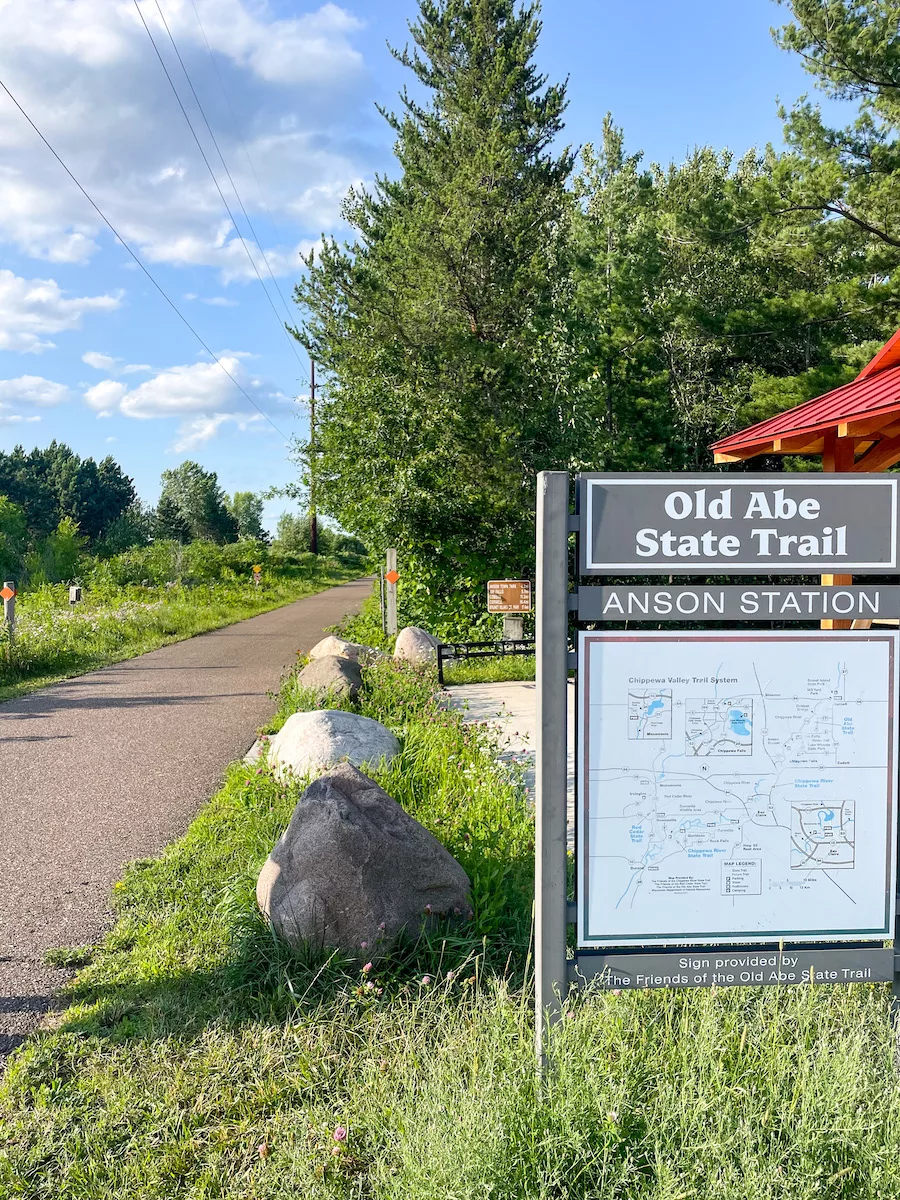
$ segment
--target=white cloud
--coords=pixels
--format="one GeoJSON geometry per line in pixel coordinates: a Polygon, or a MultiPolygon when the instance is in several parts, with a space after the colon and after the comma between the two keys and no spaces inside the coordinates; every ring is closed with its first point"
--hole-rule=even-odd
{"type": "Polygon", "coordinates": [[[260,426],[264,419],[260,413],[247,417],[238,414],[216,413],[208,417],[200,417],[180,424],[177,438],[170,448],[173,453],[189,453],[212,439],[225,424],[234,423],[239,432],[245,432],[255,426],[260,426]]]}
{"type": "Polygon", "coordinates": [[[111,371],[115,369],[119,360],[111,356],[99,352],[87,351],[82,356],[82,361],[88,365],[98,370],[111,371]]]}
{"type": "Polygon", "coordinates": [[[53,279],[26,279],[18,276],[8,269],[0,269],[0,349],[29,353],[37,353],[53,347],[54,343],[48,339],[46,335],[80,328],[84,314],[114,310],[121,304],[121,295],[104,295],[89,297],[68,297],[53,279]]]}
{"type": "Polygon", "coordinates": [[[244,355],[233,352],[222,354],[219,363],[199,362],[171,367],[132,387],[120,380],[106,379],[84,391],[85,402],[101,417],[115,412],[139,420],[172,417],[181,419],[175,451],[210,440],[226,422],[236,422],[240,429],[265,418],[258,412],[253,412],[251,403],[235,384],[235,379],[263,412],[275,410],[290,403],[289,399],[272,384],[252,374],[243,361],[244,355]]]}
{"type": "Polygon", "coordinates": [[[121,358],[108,355],[100,352],[89,351],[82,354],[82,361],[97,370],[104,371],[111,375],[130,374],[153,371],[149,364],[124,364],[121,358]]]}
{"type": "Polygon", "coordinates": [[[221,307],[234,307],[238,306],[238,301],[222,296],[215,296],[202,299],[202,303],[212,306],[221,307]]]}
{"type": "MultiPolygon", "coordinates": [[[[149,261],[218,268],[222,281],[256,279],[240,233],[231,224],[174,99],[133,4],[122,0],[0,0],[0,76],[123,236],[149,261]]],[[[356,17],[332,2],[312,12],[278,19],[258,0],[194,0],[233,105],[239,111],[254,170],[250,166],[223,102],[191,0],[162,0],[164,13],[209,116],[234,179],[276,274],[297,274],[300,253],[321,230],[338,224],[340,198],[364,173],[357,127],[366,69],[353,41],[362,27],[356,17]],[[263,213],[268,209],[283,232],[277,234],[263,213]],[[262,203],[254,172],[266,197],[262,203]]],[[[109,232],[13,106],[0,102],[0,237],[31,256],[73,264],[89,260],[109,232]]],[[[141,10],[165,57],[173,58],[154,0],[141,0],[141,10]]],[[[176,65],[173,78],[184,85],[176,65]]]]}
{"type": "Polygon", "coordinates": [[[41,417],[36,415],[8,414],[0,412],[0,426],[10,426],[23,423],[31,423],[40,421],[41,417]]]}
{"type": "Polygon", "coordinates": [[[26,375],[14,379],[0,380],[0,407],[7,408],[12,404],[27,405],[36,405],[42,407],[52,407],[69,399],[70,393],[67,386],[38,376],[26,375]]]}

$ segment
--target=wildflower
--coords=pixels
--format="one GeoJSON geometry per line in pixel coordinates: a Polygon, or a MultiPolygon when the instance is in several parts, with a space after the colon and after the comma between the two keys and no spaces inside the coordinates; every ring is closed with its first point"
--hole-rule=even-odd
{"type": "Polygon", "coordinates": [[[375,987],[374,983],[370,979],[365,985],[366,990],[373,991],[375,987]]]}
{"type": "Polygon", "coordinates": [[[458,916],[461,915],[461,910],[458,906],[453,908],[455,909],[453,910],[454,914],[458,916]]]}
{"type": "Polygon", "coordinates": [[[611,1110],[606,1114],[608,1120],[613,1124],[618,1124],[619,1115],[616,1110],[611,1110]]]}
{"type": "Polygon", "coordinates": [[[346,1141],[348,1135],[346,1127],[339,1125],[335,1127],[332,1135],[335,1142],[342,1143],[346,1141]]]}
{"type": "Polygon", "coordinates": [[[261,1159],[265,1159],[271,1154],[271,1149],[267,1143],[263,1142],[257,1147],[258,1154],[261,1159]]]}
{"type": "Polygon", "coordinates": [[[340,1146],[334,1146],[331,1151],[332,1156],[336,1156],[341,1155],[342,1151],[340,1146]]]}
{"type": "Polygon", "coordinates": [[[622,989],[616,988],[611,990],[611,994],[615,996],[620,996],[622,993],[622,989]]]}
{"type": "Polygon", "coordinates": [[[368,942],[363,940],[360,944],[360,948],[365,949],[369,948],[368,947],[368,942]]]}
{"type": "Polygon", "coordinates": [[[371,972],[373,968],[373,963],[368,961],[362,968],[362,973],[367,974],[371,972]]]}
{"type": "Polygon", "coordinates": [[[432,904],[426,904],[424,911],[426,915],[432,915],[432,904]]]}
{"type": "Polygon", "coordinates": [[[384,931],[386,927],[386,925],[384,921],[383,921],[379,923],[378,927],[379,931],[384,931]]]}
{"type": "Polygon", "coordinates": [[[571,1019],[575,1017],[575,1012],[572,1010],[567,1010],[566,1013],[566,1017],[567,1019],[571,1019]]]}
{"type": "Polygon", "coordinates": [[[257,768],[256,773],[257,775],[261,775],[264,773],[262,768],[257,768]]]}

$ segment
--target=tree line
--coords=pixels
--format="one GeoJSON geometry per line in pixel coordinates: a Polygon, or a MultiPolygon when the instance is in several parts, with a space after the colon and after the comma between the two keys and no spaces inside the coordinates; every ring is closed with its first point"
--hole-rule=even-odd
{"type": "Polygon", "coordinates": [[[900,0],[790,0],[791,20],[775,35],[785,51],[798,53],[820,90],[857,106],[847,128],[832,129],[808,98],[783,113],[786,149],[762,148],[740,156],[702,145],[680,163],[647,164],[610,115],[579,154],[559,147],[564,134],[565,85],[548,82],[533,62],[541,29],[538,5],[508,0],[421,0],[410,46],[393,52],[417,85],[401,94],[399,112],[383,112],[395,136],[396,170],[347,196],[343,214],[354,235],[347,243],[326,237],[294,293],[303,317],[295,334],[326,374],[314,443],[300,448],[323,509],[374,547],[397,546],[405,560],[406,604],[463,609],[487,578],[532,567],[535,476],[541,469],[650,470],[712,467],[707,445],[715,438],[848,381],[898,325],[900,232],[900,0]]]}
{"type": "MultiPolygon", "coordinates": [[[[190,460],[162,473],[160,499],[154,508],[140,502],[133,483],[111,456],[98,463],[92,458],[83,459],[67,446],[54,440],[48,447],[27,452],[21,446],[0,455],[0,576],[33,583],[65,581],[73,576],[80,557],[86,552],[103,559],[155,541],[233,543],[243,539],[265,544],[271,540],[262,523],[265,496],[248,490],[226,495],[215,474],[190,460]]],[[[310,551],[309,522],[302,516],[284,512],[278,522],[276,540],[280,548],[292,552],[310,551]]],[[[320,534],[320,553],[329,554],[348,548],[364,553],[360,544],[326,528],[320,534]]]]}

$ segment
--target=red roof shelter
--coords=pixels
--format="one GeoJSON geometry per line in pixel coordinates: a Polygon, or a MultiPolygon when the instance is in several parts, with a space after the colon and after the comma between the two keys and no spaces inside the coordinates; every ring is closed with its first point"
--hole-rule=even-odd
{"type": "MultiPolygon", "coordinates": [[[[900,333],[899,329],[852,382],[718,441],[711,446],[717,464],[739,462],[763,454],[790,454],[821,455],[823,470],[827,472],[877,472],[886,470],[900,461],[900,333]]],[[[847,574],[822,575],[822,583],[828,585],[850,585],[853,577],[847,574]]],[[[826,628],[850,628],[851,622],[842,620],[825,620],[820,623],[826,628]]],[[[855,621],[853,627],[869,627],[872,621],[855,621]]]]}
{"type": "Polygon", "coordinates": [[[822,455],[824,471],[860,472],[883,471],[900,461],[900,334],[898,330],[852,382],[716,442],[712,446],[716,464],[738,462],[763,454],[787,454],[822,455]]]}

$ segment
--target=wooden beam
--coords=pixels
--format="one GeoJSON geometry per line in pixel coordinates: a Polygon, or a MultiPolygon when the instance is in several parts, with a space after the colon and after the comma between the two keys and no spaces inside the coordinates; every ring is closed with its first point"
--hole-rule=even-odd
{"type": "Polygon", "coordinates": [[[900,461],[900,435],[890,438],[884,438],[874,444],[852,466],[845,469],[855,472],[883,472],[900,461]]]}
{"type": "Polygon", "coordinates": [[[900,432],[900,412],[892,410],[862,419],[839,423],[837,429],[838,437],[863,437],[873,434],[879,434],[883,436],[893,436],[900,432]]]}
{"type": "Polygon", "coordinates": [[[783,438],[776,438],[773,442],[773,453],[821,453],[823,446],[823,435],[806,433],[783,438]]]}
{"type": "Polygon", "coordinates": [[[720,452],[714,452],[714,462],[717,464],[724,464],[745,461],[760,454],[770,452],[765,444],[763,447],[724,453],[720,452]]]}
{"type": "Polygon", "coordinates": [[[846,472],[854,469],[855,445],[852,439],[838,438],[836,429],[830,429],[825,431],[823,442],[822,465],[824,472],[846,472]]]}

